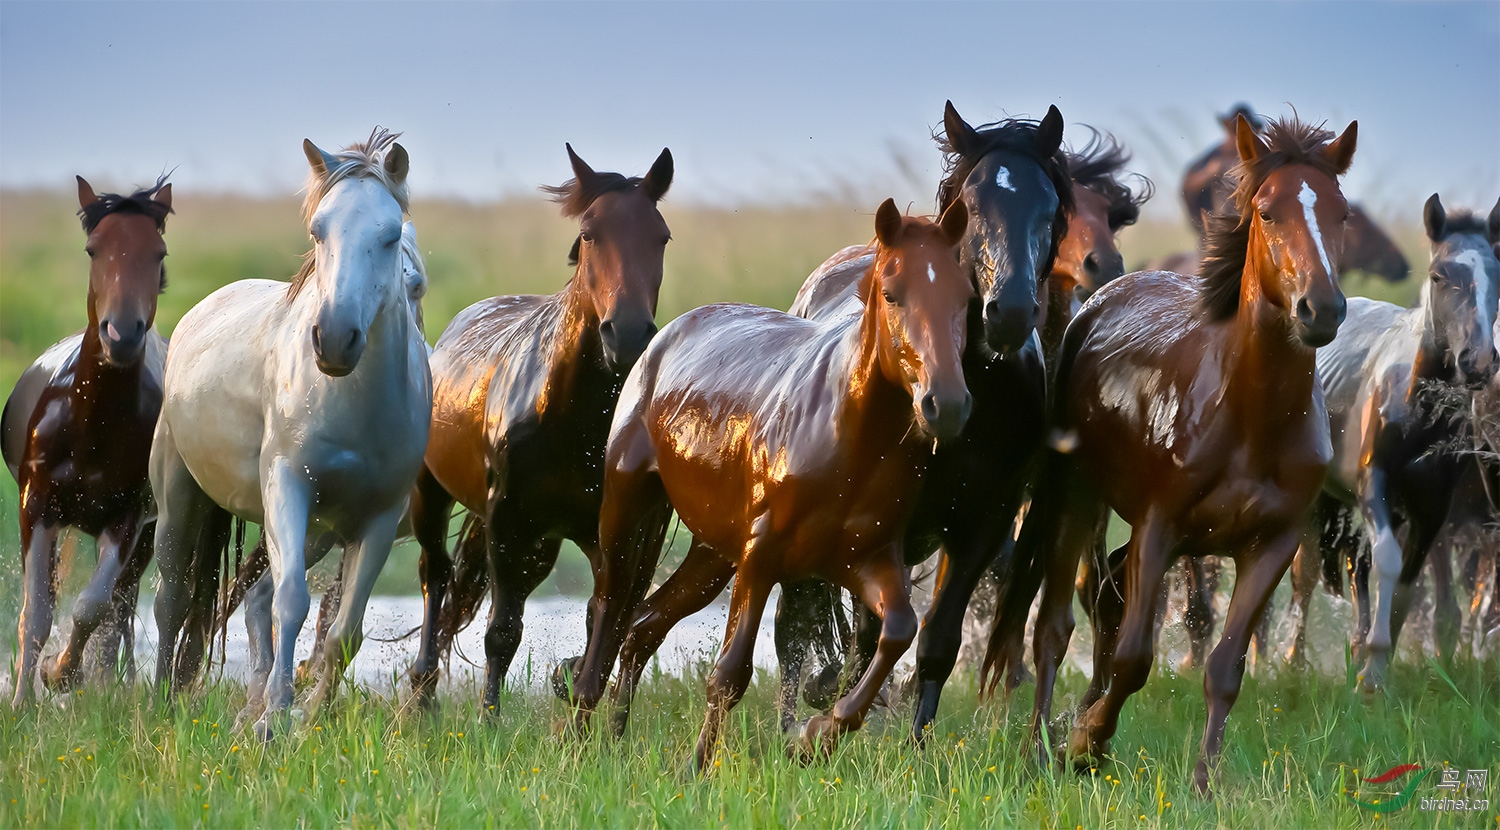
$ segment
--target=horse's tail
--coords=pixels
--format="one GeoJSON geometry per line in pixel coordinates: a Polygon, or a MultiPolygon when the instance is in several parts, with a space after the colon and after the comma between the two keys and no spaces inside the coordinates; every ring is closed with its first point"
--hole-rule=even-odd
{"type": "Polygon", "coordinates": [[[461,526],[458,542],[453,555],[454,562],[448,589],[444,595],[438,617],[437,630],[438,654],[445,654],[458,633],[472,623],[476,616],[489,580],[488,557],[485,523],[479,514],[471,512],[467,514],[461,526]]]}
{"type": "MultiPolygon", "coordinates": [[[[237,537],[241,544],[235,547],[242,550],[244,523],[238,522],[238,533],[235,532],[236,519],[225,509],[213,505],[200,528],[187,578],[191,586],[188,618],[178,638],[176,649],[177,659],[174,671],[178,686],[184,686],[195,678],[205,659],[211,664],[214,654],[214,638],[222,588],[220,582],[221,574],[230,569],[230,550],[232,537],[237,537]]],[[[221,643],[221,657],[225,648],[221,643]]]]}
{"type": "Polygon", "coordinates": [[[819,661],[825,666],[842,663],[852,639],[852,627],[844,603],[845,592],[839,586],[820,582],[818,586],[824,596],[818,604],[817,613],[813,615],[809,632],[809,640],[819,661]]]}
{"type": "Polygon", "coordinates": [[[264,536],[259,541],[247,559],[242,556],[245,523],[238,520],[237,525],[234,567],[231,575],[227,581],[215,615],[214,630],[223,640],[229,618],[240,605],[251,587],[265,574],[269,567],[269,558],[264,536]]]}
{"type": "Polygon", "coordinates": [[[1342,596],[1344,592],[1344,579],[1345,561],[1356,556],[1363,531],[1356,526],[1353,510],[1327,494],[1319,494],[1316,510],[1321,520],[1318,527],[1321,558],[1321,568],[1325,589],[1334,596],[1342,596]]]}

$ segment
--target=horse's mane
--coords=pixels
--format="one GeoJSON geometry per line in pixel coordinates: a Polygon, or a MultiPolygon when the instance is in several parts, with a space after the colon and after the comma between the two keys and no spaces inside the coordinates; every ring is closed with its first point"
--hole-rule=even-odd
{"type": "Polygon", "coordinates": [[[1443,229],[1443,238],[1458,234],[1473,234],[1488,238],[1487,219],[1468,209],[1456,209],[1446,214],[1443,229]]]}
{"type": "MultiPolygon", "coordinates": [[[[374,178],[386,188],[397,202],[403,214],[409,213],[409,189],[406,182],[394,182],[384,167],[385,156],[401,134],[376,125],[367,141],[354,143],[332,155],[336,163],[321,174],[316,170],[310,170],[302,209],[304,225],[309,223],[318,206],[334,185],[348,178],[374,178]]],[[[302,265],[292,279],[289,289],[289,297],[298,294],[315,267],[315,248],[304,254],[302,265]]]]}
{"type": "Polygon", "coordinates": [[[1202,285],[1202,305],[1214,321],[1234,317],[1238,307],[1244,270],[1246,264],[1253,213],[1249,208],[1254,195],[1274,170],[1291,165],[1307,165],[1337,180],[1339,172],[1321,152],[1334,137],[1334,133],[1319,125],[1306,124],[1294,117],[1269,121],[1258,133],[1269,149],[1247,164],[1241,159],[1229,173],[1229,177],[1238,182],[1230,200],[1234,212],[1207,217],[1203,246],[1202,285]]]}
{"type": "MultiPolygon", "coordinates": [[[[553,201],[560,205],[563,217],[577,218],[599,197],[607,193],[632,190],[644,180],[640,177],[629,177],[613,172],[596,172],[585,182],[581,182],[576,178],[572,178],[560,185],[544,185],[539,188],[553,201]]],[[[581,237],[576,237],[569,253],[569,266],[578,265],[581,237]]]]}
{"type": "Polygon", "coordinates": [[[1075,207],[1067,156],[1061,148],[1050,156],[1042,156],[1036,148],[1036,138],[1040,122],[1031,119],[1011,118],[974,128],[974,146],[965,148],[966,152],[959,152],[946,134],[934,137],[944,157],[944,175],[939,185],[937,195],[938,208],[937,215],[941,216],[961,192],[964,182],[977,164],[989,153],[1000,150],[1010,151],[1027,157],[1038,163],[1054,187],[1059,203],[1053,222],[1053,240],[1044,268],[1049,271],[1056,256],[1058,246],[1066,234],[1067,219],[1075,207]]]}
{"type": "Polygon", "coordinates": [[[95,201],[79,208],[78,214],[81,218],[84,232],[90,235],[104,217],[115,213],[145,215],[155,222],[158,232],[164,232],[166,217],[173,212],[171,207],[152,198],[167,184],[168,174],[162,174],[153,186],[135,191],[128,196],[112,193],[99,193],[95,201]]]}
{"type": "Polygon", "coordinates": [[[1109,220],[1112,230],[1132,224],[1139,218],[1140,208],[1154,195],[1154,185],[1149,179],[1138,174],[1133,174],[1141,183],[1140,192],[1134,192],[1120,180],[1125,166],[1132,159],[1129,153],[1110,133],[1101,133],[1091,127],[1086,127],[1092,135],[1081,151],[1066,153],[1069,173],[1075,185],[1085,187],[1107,198],[1109,220]]]}

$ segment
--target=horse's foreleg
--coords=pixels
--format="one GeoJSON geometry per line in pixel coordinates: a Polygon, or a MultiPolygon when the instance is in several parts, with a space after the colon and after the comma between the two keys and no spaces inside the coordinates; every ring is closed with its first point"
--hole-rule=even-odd
{"type": "Polygon", "coordinates": [[[1318,530],[1314,528],[1303,535],[1302,541],[1294,558],[1292,568],[1292,595],[1288,612],[1293,618],[1294,631],[1293,640],[1286,655],[1286,662],[1294,671],[1307,671],[1310,665],[1307,655],[1306,637],[1308,617],[1311,612],[1312,598],[1321,570],[1320,540],[1318,530]]]}
{"type": "Polygon", "coordinates": [[[854,687],[836,702],[830,715],[819,715],[807,723],[799,740],[803,752],[830,751],[843,733],[861,728],[878,692],[917,634],[918,621],[910,603],[911,585],[899,542],[878,553],[850,575],[844,586],[861,599],[881,620],[879,639],[874,656],[854,687]]]}
{"type": "Polygon", "coordinates": [[[753,649],[761,618],[772,584],[764,575],[749,573],[742,569],[734,583],[723,648],[707,681],[707,710],[694,755],[694,771],[701,774],[709,767],[716,752],[719,732],[728,713],[741,699],[753,675],[753,649]]]}
{"type": "Polygon", "coordinates": [[[310,597],[306,581],[306,541],[312,485],[285,458],[272,459],[263,477],[262,486],[265,509],[264,531],[267,543],[270,572],[272,582],[273,660],[267,683],[267,708],[255,725],[256,734],[268,741],[274,737],[278,721],[288,714],[293,697],[294,661],[296,639],[310,609],[310,597]]]}
{"type": "Polygon", "coordinates": [[[1367,692],[1383,688],[1393,644],[1391,625],[1392,601],[1402,567],[1402,549],[1396,538],[1386,495],[1386,473],[1376,465],[1366,468],[1359,495],[1367,529],[1372,538],[1371,553],[1372,573],[1375,578],[1371,607],[1371,625],[1368,633],[1366,663],[1361,675],[1361,685],[1367,692]]]}
{"type": "Polygon", "coordinates": [[[1119,716],[1125,701],[1146,683],[1154,657],[1155,637],[1154,619],[1160,589],[1174,542],[1170,537],[1165,520],[1157,507],[1151,507],[1139,526],[1133,528],[1124,565],[1124,612],[1110,665],[1111,679],[1106,695],[1086,711],[1073,728],[1067,753],[1078,763],[1094,763],[1108,752],[1108,742],[1117,729],[1119,716]]]}
{"type": "MultiPolygon", "coordinates": [[[[788,732],[796,722],[797,698],[801,686],[805,663],[809,655],[814,620],[813,615],[819,612],[817,592],[823,591],[823,586],[814,579],[783,584],[776,611],[773,633],[780,676],[776,703],[782,731],[788,732]]],[[[633,625],[622,650],[621,661],[622,678],[629,670],[626,655],[632,652],[631,642],[636,636],[637,623],[633,625]]],[[[656,591],[642,611],[639,619],[643,620],[651,614],[651,602],[662,592],[656,591]]],[[[677,577],[675,572],[667,584],[677,577]]]]}
{"type": "Polygon", "coordinates": [[[1413,515],[1407,523],[1407,532],[1402,554],[1402,564],[1390,605],[1390,628],[1391,652],[1393,653],[1416,593],[1415,584],[1427,559],[1430,548],[1441,526],[1441,517],[1435,522],[1430,519],[1413,515]]]}
{"type": "Polygon", "coordinates": [[[485,713],[493,713],[498,705],[500,688],[505,682],[524,632],[524,608],[527,599],[552,571],[560,551],[560,539],[531,539],[528,534],[515,530],[523,524],[518,518],[492,513],[487,522],[490,535],[489,549],[492,602],[485,637],[486,673],[483,703],[485,713]]]}
{"type": "Polygon", "coordinates": [[[12,706],[18,708],[35,700],[34,679],[40,654],[50,635],[56,602],[55,575],[56,544],[61,529],[59,525],[46,522],[41,515],[40,504],[28,505],[23,500],[21,531],[22,541],[24,590],[18,628],[19,644],[19,664],[12,706]]]}
{"type": "Polygon", "coordinates": [[[83,662],[85,646],[96,628],[114,614],[113,595],[117,580],[139,537],[142,517],[139,512],[131,511],[106,528],[98,537],[98,564],[88,584],[78,596],[74,609],[72,630],[67,644],[56,657],[43,663],[41,673],[44,684],[54,691],[68,691],[76,685],[83,662]]]}
{"type": "Polygon", "coordinates": [[[320,678],[309,701],[309,713],[319,712],[332,697],[344,670],[358,652],[363,640],[363,617],[376,581],[389,555],[405,507],[404,500],[402,504],[369,520],[361,538],[346,547],[340,571],[344,578],[343,587],[336,604],[337,611],[328,629],[328,637],[324,647],[320,678]]]}
{"type": "MultiPolygon", "coordinates": [[[[682,564],[640,607],[621,647],[619,676],[613,690],[612,728],[617,737],[623,734],[627,724],[631,702],[646,664],[675,625],[683,619],[703,609],[719,595],[735,573],[737,563],[695,540],[682,564]]],[[[783,711],[783,731],[787,730],[787,712],[783,711]]],[[[807,651],[804,640],[801,651],[807,651]]]]}

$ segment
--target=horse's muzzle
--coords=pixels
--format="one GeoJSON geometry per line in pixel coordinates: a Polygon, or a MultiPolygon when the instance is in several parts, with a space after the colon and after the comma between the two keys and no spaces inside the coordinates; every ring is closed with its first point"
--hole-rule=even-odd
{"type": "Polygon", "coordinates": [[[365,333],[358,329],[350,329],[335,337],[329,337],[319,325],[313,325],[311,334],[316,363],[319,370],[330,377],[343,377],[351,373],[358,364],[366,343],[365,333]]]}
{"type": "Polygon", "coordinates": [[[105,360],[110,364],[116,366],[132,365],[139,360],[144,351],[146,327],[144,320],[137,320],[132,324],[123,323],[118,326],[109,318],[99,324],[98,332],[105,360]]]}
{"type": "Polygon", "coordinates": [[[1007,306],[996,300],[990,300],[985,305],[983,312],[984,335],[987,345],[998,354],[1009,354],[1023,347],[1033,332],[1040,309],[1034,300],[1022,306],[1007,306]]]}
{"type": "Polygon", "coordinates": [[[949,395],[944,397],[931,392],[922,396],[918,404],[918,412],[925,432],[931,436],[940,444],[953,440],[961,434],[972,411],[972,397],[965,388],[961,397],[949,395]]]}

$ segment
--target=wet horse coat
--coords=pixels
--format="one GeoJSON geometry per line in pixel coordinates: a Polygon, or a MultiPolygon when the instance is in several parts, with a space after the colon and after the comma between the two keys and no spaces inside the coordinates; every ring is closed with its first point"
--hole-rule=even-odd
{"type": "Polygon", "coordinates": [[[33,674],[52,627],[55,602],[57,542],[61,531],[70,526],[98,538],[99,565],[77,601],[69,643],[55,658],[42,662],[41,680],[50,688],[67,690],[78,681],[86,644],[97,626],[113,620],[117,627],[101,648],[102,670],[112,670],[122,629],[129,631],[139,579],[150,557],[147,464],[151,438],[161,405],[161,385],[166,343],[153,327],[158,296],[166,288],[164,226],[172,204],[171,185],[159,180],[154,187],[128,195],[100,194],[78,176],[78,194],[90,261],[87,328],[53,345],[21,375],[0,416],[0,444],[8,469],[20,486],[19,514],[24,590],[19,626],[19,670],[13,706],[34,698],[33,674]]]}
{"type": "Polygon", "coordinates": [[[962,202],[947,210],[940,225],[901,216],[890,199],[876,213],[878,247],[859,284],[860,307],[816,322],[756,306],[720,303],[688,312],[662,331],[627,379],[610,433],[600,528],[602,578],[596,586],[593,636],[576,687],[579,725],[586,724],[612,666],[636,592],[651,580],[671,509],[693,533],[693,545],[681,567],[640,607],[620,655],[621,677],[615,688],[619,731],[645,662],[675,623],[705,606],[733,577],[734,585],[725,643],[708,685],[709,707],[694,759],[700,771],[712,760],[721,723],[749,685],[757,626],[772,587],[783,581],[819,577],[849,589],[882,619],[876,654],[856,686],[826,715],[811,720],[802,734],[806,748],[830,745],[843,732],[860,727],[878,689],[916,633],[901,542],[933,445],[959,434],[973,405],[960,368],[970,302],[977,294],[953,253],[969,219],[962,202]]]}

